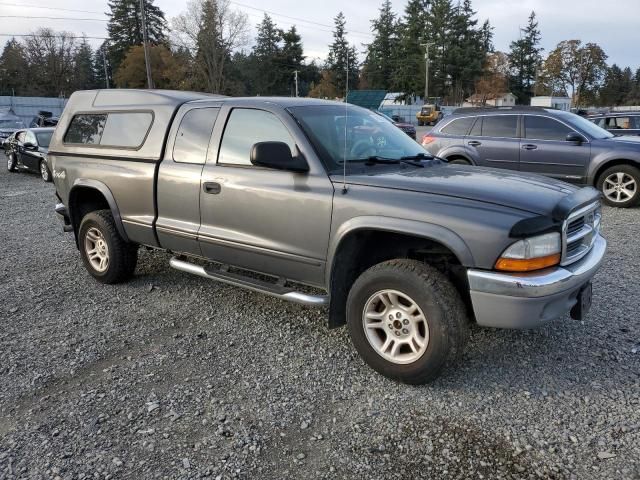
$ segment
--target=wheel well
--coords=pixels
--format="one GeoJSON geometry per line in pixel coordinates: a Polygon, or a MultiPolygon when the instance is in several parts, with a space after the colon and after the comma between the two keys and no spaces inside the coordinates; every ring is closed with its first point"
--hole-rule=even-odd
{"type": "Polygon", "coordinates": [[[593,178],[593,186],[596,186],[601,175],[605,170],[611,167],[619,165],[627,165],[631,166],[635,168],[640,168],[640,166],[638,163],[631,160],[623,159],[612,160],[607,162],[599,167],[595,174],[593,178]]]}
{"type": "Polygon", "coordinates": [[[76,239],[77,240],[80,224],[85,215],[93,211],[105,209],[110,209],[109,203],[102,193],[95,188],[87,187],[76,187],[70,192],[68,208],[71,222],[73,226],[76,239]]]}
{"type": "Polygon", "coordinates": [[[342,239],[333,259],[330,286],[331,302],[329,316],[329,328],[338,327],[346,322],[346,302],[349,291],[353,283],[365,270],[383,261],[400,258],[408,258],[423,261],[438,269],[448,277],[460,293],[465,303],[470,307],[470,298],[466,274],[466,270],[453,252],[447,247],[441,243],[431,239],[405,234],[376,230],[358,230],[349,234],[342,239]]]}
{"type": "Polygon", "coordinates": [[[447,156],[446,159],[449,160],[449,161],[458,159],[467,161],[468,162],[473,165],[473,163],[470,159],[463,155],[457,154],[452,154],[454,155],[447,156]]]}

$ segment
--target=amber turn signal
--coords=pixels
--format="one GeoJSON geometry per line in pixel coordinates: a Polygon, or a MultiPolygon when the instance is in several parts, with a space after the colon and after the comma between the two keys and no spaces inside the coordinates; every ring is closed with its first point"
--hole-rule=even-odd
{"type": "Polygon", "coordinates": [[[435,141],[435,137],[429,135],[425,135],[422,139],[422,145],[424,146],[429,144],[435,141]]]}
{"type": "Polygon", "coordinates": [[[525,259],[499,258],[495,266],[496,270],[515,272],[525,272],[543,269],[560,264],[560,254],[553,254],[547,256],[535,258],[525,259]]]}

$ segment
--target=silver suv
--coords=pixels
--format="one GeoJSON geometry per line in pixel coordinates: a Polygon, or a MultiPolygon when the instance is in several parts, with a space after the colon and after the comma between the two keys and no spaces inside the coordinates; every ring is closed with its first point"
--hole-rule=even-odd
{"type": "Polygon", "coordinates": [[[422,139],[422,145],[431,153],[452,163],[493,167],[540,174],[580,185],[593,185],[603,193],[605,202],[615,207],[632,207],[640,202],[640,136],[616,136],[580,116],[567,112],[536,107],[507,107],[502,108],[460,108],[438,125],[422,139]]]}

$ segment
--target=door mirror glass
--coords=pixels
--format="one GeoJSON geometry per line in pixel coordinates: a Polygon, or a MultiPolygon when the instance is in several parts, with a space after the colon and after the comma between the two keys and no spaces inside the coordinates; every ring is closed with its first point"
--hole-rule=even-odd
{"type": "Polygon", "coordinates": [[[566,135],[566,141],[571,142],[572,142],[579,145],[579,144],[583,143],[585,139],[579,134],[575,132],[572,132],[566,135]]]}
{"type": "Polygon", "coordinates": [[[260,142],[256,143],[252,146],[250,159],[252,164],[258,166],[274,169],[291,171],[296,172],[308,172],[308,165],[304,158],[300,155],[294,157],[291,152],[290,146],[283,142],[272,141],[274,142],[260,142]]]}
{"type": "Polygon", "coordinates": [[[30,142],[25,142],[23,145],[24,148],[28,150],[33,150],[37,149],[37,147],[34,143],[30,142]]]}

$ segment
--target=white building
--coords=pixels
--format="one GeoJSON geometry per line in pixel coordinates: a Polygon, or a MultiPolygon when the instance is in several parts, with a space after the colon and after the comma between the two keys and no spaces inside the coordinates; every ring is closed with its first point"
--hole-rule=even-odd
{"type": "Polygon", "coordinates": [[[480,94],[476,93],[465,100],[463,107],[493,106],[494,107],[515,106],[516,102],[516,96],[509,92],[497,94],[480,94]]]}
{"type": "Polygon", "coordinates": [[[570,111],[571,105],[571,99],[567,97],[541,96],[536,96],[531,98],[530,105],[540,107],[552,108],[565,111],[570,111]]]}

